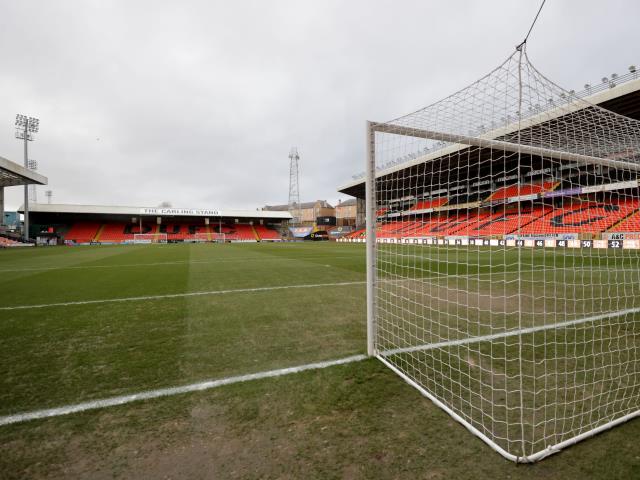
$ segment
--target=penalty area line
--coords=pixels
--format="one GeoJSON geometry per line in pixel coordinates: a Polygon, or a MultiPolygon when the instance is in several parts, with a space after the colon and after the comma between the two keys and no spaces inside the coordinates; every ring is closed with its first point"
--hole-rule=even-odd
{"type": "Polygon", "coordinates": [[[55,408],[38,410],[10,415],[0,417],[0,426],[65,415],[126,404],[138,401],[153,399],[157,398],[207,390],[227,385],[261,379],[277,377],[312,370],[322,369],[334,366],[343,365],[364,360],[367,356],[361,354],[334,360],[313,363],[273,370],[200,382],[181,386],[145,391],[137,393],[78,403],[55,408]]]}
{"type": "Polygon", "coordinates": [[[0,307],[0,311],[49,308],[52,307],[113,303],[136,301],[146,301],[176,298],[217,295],[239,293],[248,293],[263,292],[279,290],[313,288],[340,286],[361,285],[365,284],[365,281],[355,281],[353,282],[338,282],[332,283],[310,284],[291,285],[234,289],[193,292],[146,296],[127,297],[107,299],[83,300],[44,304],[22,305],[0,307]]]}

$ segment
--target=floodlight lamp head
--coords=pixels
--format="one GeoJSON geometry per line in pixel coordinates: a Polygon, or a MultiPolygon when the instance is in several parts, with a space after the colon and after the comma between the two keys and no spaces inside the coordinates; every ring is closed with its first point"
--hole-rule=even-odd
{"type": "Polygon", "coordinates": [[[23,127],[26,125],[27,121],[27,117],[23,115],[19,114],[16,114],[16,116],[15,125],[19,127],[23,127]]]}
{"type": "Polygon", "coordinates": [[[28,129],[30,132],[37,133],[39,130],[39,119],[33,117],[29,117],[28,122],[28,129]]]}

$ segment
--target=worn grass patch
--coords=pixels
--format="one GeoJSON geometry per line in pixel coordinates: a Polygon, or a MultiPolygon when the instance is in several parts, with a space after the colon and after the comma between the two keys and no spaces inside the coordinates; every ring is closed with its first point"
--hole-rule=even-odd
{"type": "Polygon", "coordinates": [[[516,465],[501,458],[374,359],[340,367],[235,385],[210,391],[155,400],[98,411],[4,427],[0,449],[0,468],[3,478],[140,478],[206,478],[413,479],[417,478],[446,479],[508,478],[513,479],[631,479],[640,476],[640,458],[635,439],[640,433],[640,422],[631,422],[534,465],[516,465]]]}

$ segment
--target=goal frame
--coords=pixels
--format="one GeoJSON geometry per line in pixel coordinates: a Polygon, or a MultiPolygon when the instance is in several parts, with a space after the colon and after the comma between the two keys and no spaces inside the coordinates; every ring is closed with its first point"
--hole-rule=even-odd
{"type": "Polygon", "coordinates": [[[154,233],[148,234],[150,233],[144,234],[136,233],[134,235],[133,244],[146,244],[159,243],[164,244],[168,243],[168,235],[165,233],[154,233]]]}
{"type": "Polygon", "coordinates": [[[227,242],[225,233],[218,233],[212,232],[211,235],[211,239],[210,241],[214,243],[219,243],[223,244],[227,242]]]}
{"type": "Polygon", "coordinates": [[[376,263],[377,249],[376,232],[377,210],[376,169],[376,132],[456,143],[453,147],[470,146],[489,148],[521,154],[530,154],[560,160],[568,160],[583,164],[595,164],[640,171],[640,165],[627,162],[553,150],[545,148],[481,138],[464,136],[367,121],[366,126],[365,213],[366,227],[366,301],[367,323],[367,355],[378,359],[406,382],[464,426],[469,431],[506,459],[518,463],[534,463],[567,447],[640,416],[640,410],[632,412],[529,455],[519,456],[510,453],[418,383],[386,359],[376,347],[376,263]]]}

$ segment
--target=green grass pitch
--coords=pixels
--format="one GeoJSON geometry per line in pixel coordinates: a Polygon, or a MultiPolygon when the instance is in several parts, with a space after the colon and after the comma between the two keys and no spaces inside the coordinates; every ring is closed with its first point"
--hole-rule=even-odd
{"type": "MultiPolygon", "coordinates": [[[[363,245],[309,243],[301,244],[210,244],[82,247],[0,251],[0,306],[51,305],[33,309],[0,310],[0,416],[154,389],[350,356],[365,352],[365,266],[363,245]],[[54,305],[59,303],[302,285],[347,283],[306,289],[261,290],[196,296],[179,296],[120,302],[54,305]]],[[[374,359],[337,367],[81,413],[0,427],[0,478],[596,478],[636,478],[640,476],[640,451],[637,444],[640,422],[633,421],[532,466],[517,466],[501,458],[374,359]]],[[[403,268],[450,274],[475,274],[472,258],[434,249],[403,268]]],[[[608,256],[589,261],[625,272],[632,260],[608,256]]],[[[496,268],[508,276],[512,257],[480,263],[480,271],[496,268]]],[[[577,266],[567,253],[568,266],[577,266]]],[[[541,264],[531,256],[533,267],[541,264]]],[[[594,294],[606,299],[604,291],[594,294]]]]}

